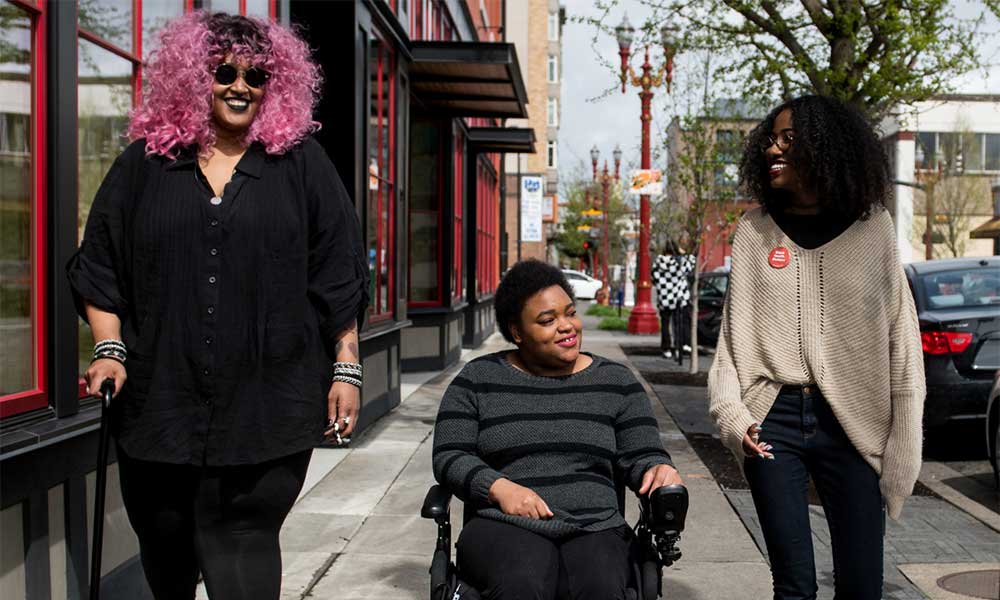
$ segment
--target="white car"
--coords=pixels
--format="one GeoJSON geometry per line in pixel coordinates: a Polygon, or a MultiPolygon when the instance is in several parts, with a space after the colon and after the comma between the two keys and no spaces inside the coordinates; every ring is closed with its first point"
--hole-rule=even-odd
{"type": "Polygon", "coordinates": [[[601,289],[603,285],[602,282],[584,273],[574,270],[564,269],[562,270],[574,292],[574,296],[578,299],[583,300],[592,300],[595,298],[597,291],[601,289]]]}

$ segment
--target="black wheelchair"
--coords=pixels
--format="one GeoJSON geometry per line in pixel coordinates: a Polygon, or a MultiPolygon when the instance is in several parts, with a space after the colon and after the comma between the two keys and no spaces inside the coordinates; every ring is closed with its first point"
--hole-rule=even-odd
{"type": "MultiPolygon", "coordinates": [[[[629,598],[635,600],[653,600],[662,597],[662,570],[682,557],[677,545],[683,531],[688,507],[688,492],[684,486],[676,485],[658,488],[649,497],[640,497],[640,516],[633,529],[635,536],[632,546],[633,556],[633,583],[627,593],[629,598]]],[[[481,597],[463,582],[457,567],[451,560],[451,544],[450,502],[453,495],[439,485],[433,485],[427,493],[420,513],[423,518],[433,519],[437,525],[437,539],[430,570],[430,600],[475,600],[481,597]]],[[[619,485],[619,511],[625,515],[625,485],[619,485]]],[[[465,523],[474,515],[471,511],[465,514],[465,523]]]]}

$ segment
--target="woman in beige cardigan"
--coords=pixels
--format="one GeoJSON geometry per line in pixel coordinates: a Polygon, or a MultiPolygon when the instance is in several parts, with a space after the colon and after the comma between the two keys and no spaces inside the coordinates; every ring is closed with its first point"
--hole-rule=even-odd
{"type": "Polygon", "coordinates": [[[746,213],[738,225],[733,243],[731,278],[715,361],[709,374],[710,409],[726,445],[742,459],[768,549],[776,599],[815,599],[817,588],[807,501],[808,480],[813,479],[829,523],[834,558],[836,597],[841,600],[879,600],[882,587],[884,512],[896,519],[917,478],[921,456],[924,374],[916,311],[897,253],[893,224],[883,202],[890,189],[887,160],[879,140],[864,116],[854,108],[830,97],[806,96],[778,106],[749,136],[741,166],[742,185],[763,205],[746,213]]]}

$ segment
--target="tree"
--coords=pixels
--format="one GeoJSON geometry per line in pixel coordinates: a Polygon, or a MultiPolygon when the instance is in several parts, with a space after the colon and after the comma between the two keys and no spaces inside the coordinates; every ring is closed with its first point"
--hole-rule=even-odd
{"type": "MultiPolygon", "coordinates": [[[[671,128],[679,139],[671,141],[679,145],[670,169],[668,193],[665,201],[669,206],[681,207],[674,230],[679,231],[681,245],[688,254],[699,256],[702,247],[710,240],[718,241],[740,217],[741,210],[734,202],[737,198],[736,180],[731,167],[742,141],[721,136],[717,121],[712,114],[689,114],[677,119],[676,127],[671,128]]],[[[699,273],[703,266],[699,261],[696,265],[691,291],[691,356],[690,373],[697,373],[699,369],[697,319],[699,308],[699,273]]]]}
{"type": "MultiPolygon", "coordinates": [[[[585,211],[592,208],[603,211],[603,200],[600,184],[592,181],[591,174],[580,165],[570,176],[559,178],[562,189],[561,196],[567,200],[560,211],[559,230],[555,237],[555,244],[561,256],[573,260],[585,259],[589,262],[591,253],[583,248],[584,240],[590,240],[599,253],[604,248],[599,235],[604,225],[604,216],[586,216],[585,211]],[[591,230],[580,230],[589,226],[591,230]]],[[[619,222],[628,214],[628,208],[624,201],[620,184],[613,182],[609,186],[609,203],[608,211],[610,264],[621,264],[624,259],[624,240],[619,222]]]]}
{"type": "MultiPolygon", "coordinates": [[[[652,17],[642,25],[643,37],[651,44],[658,44],[659,29],[665,24],[678,29],[683,51],[700,50],[711,52],[720,63],[716,75],[727,91],[771,106],[777,97],[788,98],[808,93],[834,96],[854,104],[875,120],[885,116],[893,107],[913,103],[950,90],[955,78],[983,65],[979,46],[992,33],[985,31],[985,14],[968,20],[956,17],[957,0],[684,0],[638,0],[652,10],[652,17]]],[[[598,0],[604,14],[588,21],[609,34],[615,24],[606,22],[620,0],[598,0]]],[[[986,0],[986,7],[1000,17],[1000,0],[986,0]]]]}

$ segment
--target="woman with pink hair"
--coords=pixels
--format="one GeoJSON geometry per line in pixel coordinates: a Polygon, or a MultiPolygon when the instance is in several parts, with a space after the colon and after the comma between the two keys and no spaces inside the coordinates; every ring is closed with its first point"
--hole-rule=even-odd
{"type": "Polygon", "coordinates": [[[98,396],[102,381],[114,380],[116,399],[111,408],[124,503],[140,543],[141,561],[156,599],[193,598],[200,571],[212,599],[279,598],[281,571],[278,531],[302,487],[312,449],[329,435],[344,443],[356,425],[362,379],[357,332],[368,303],[368,278],[357,215],[333,164],[310,134],[318,125],[311,117],[320,89],[320,74],[305,43],[287,28],[245,17],[195,12],[171,21],[160,34],[160,45],[147,66],[143,102],[130,117],[129,134],[134,141],[113,164],[95,197],[81,246],[67,267],[79,312],[90,324],[96,340],[93,361],[85,375],[90,393],[98,396]]]}

